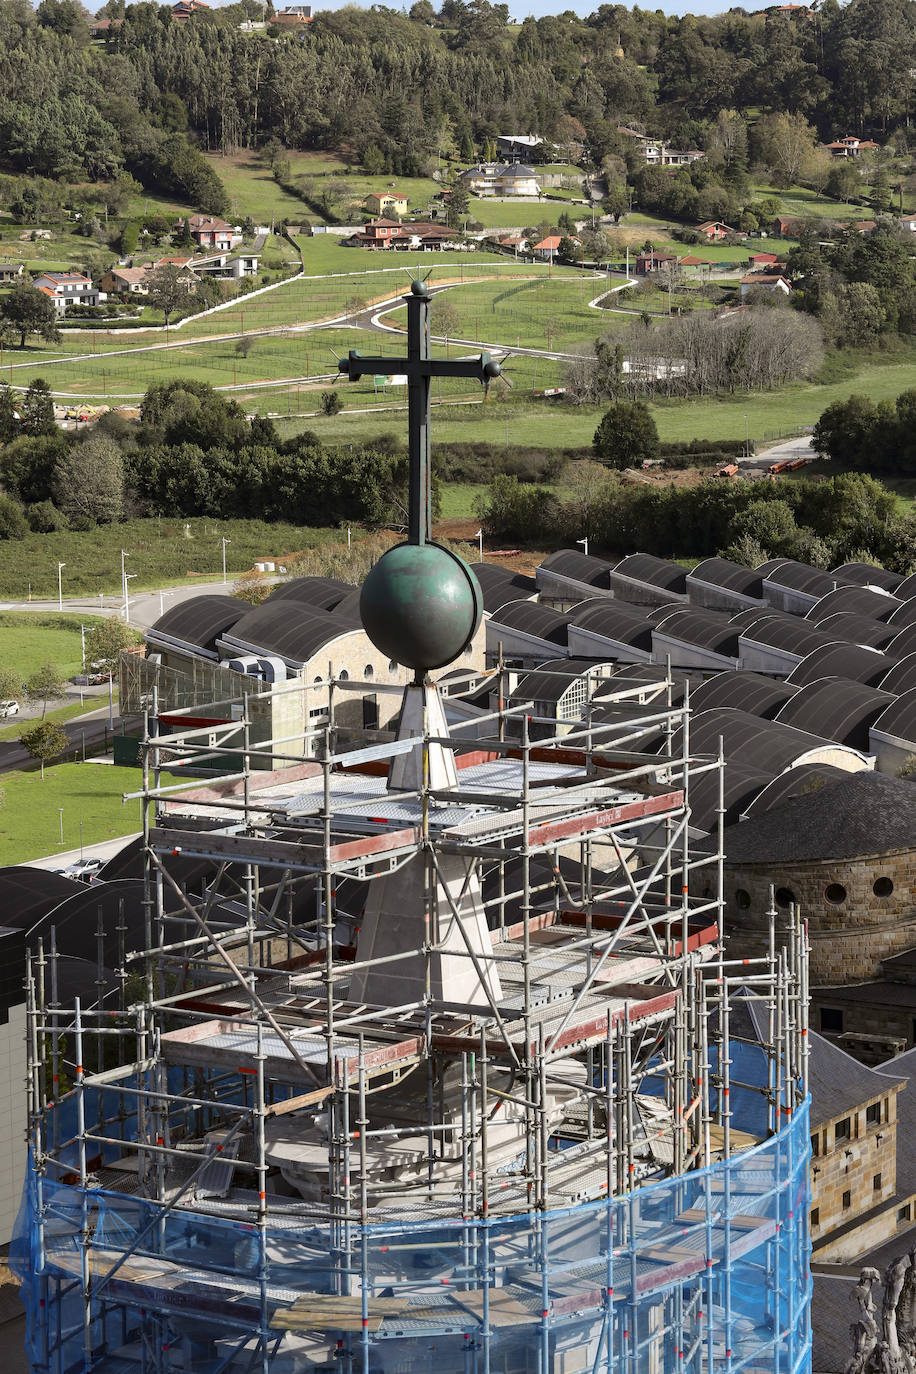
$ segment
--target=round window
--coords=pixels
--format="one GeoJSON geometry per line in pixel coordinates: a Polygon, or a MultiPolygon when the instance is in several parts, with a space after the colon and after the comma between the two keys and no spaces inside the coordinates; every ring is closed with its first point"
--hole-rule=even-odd
{"type": "Polygon", "coordinates": [[[796,901],[795,895],[792,890],[785,887],[776,888],[775,895],[775,902],[779,908],[786,909],[794,905],[796,901]]]}
{"type": "Polygon", "coordinates": [[[873,891],[874,895],[880,898],[886,898],[893,894],[894,888],[894,883],[889,877],[883,876],[877,879],[873,885],[873,891]]]}
{"type": "Polygon", "coordinates": [[[745,889],[737,889],[735,895],[735,901],[739,910],[746,910],[750,907],[751,901],[750,895],[745,889]]]}
{"type": "Polygon", "coordinates": [[[835,905],[839,905],[845,902],[847,897],[847,890],[841,883],[830,883],[825,890],[825,897],[828,903],[835,905]]]}

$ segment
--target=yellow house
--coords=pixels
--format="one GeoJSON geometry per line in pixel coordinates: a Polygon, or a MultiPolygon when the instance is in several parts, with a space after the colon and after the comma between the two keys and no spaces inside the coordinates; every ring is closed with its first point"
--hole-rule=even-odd
{"type": "Polygon", "coordinates": [[[394,190],[371,193],[364,198],[364,207],[373,214],[390,216],[394,214],[401,215],[406,213],[408,205],[408,200],[406,196],[394,190]]]}

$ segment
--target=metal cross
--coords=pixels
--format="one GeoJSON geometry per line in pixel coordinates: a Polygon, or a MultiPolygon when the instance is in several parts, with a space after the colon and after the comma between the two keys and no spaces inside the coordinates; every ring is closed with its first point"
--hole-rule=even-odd
{"type": "Polygon", "coordinates": [[[339,372],[354,381],[367,374],[388,373],[395,369],[406,374],[408,389],[409,456],[409,504],[408,543],[420,545],[429,542],[431,537],[430,466],[431,379],[435,376],[472,378],[486,385],[501,374],[501,364],[484,351],[475,359],[465,361],[433,360],[430,355],[430,335],[429,320],[430,294],[425,281],[413,280],[410,294],[406,297],[408,320],[408,356],[406,360],[378,356],[368,357],[353,349],[339,364],[339,372]]]}

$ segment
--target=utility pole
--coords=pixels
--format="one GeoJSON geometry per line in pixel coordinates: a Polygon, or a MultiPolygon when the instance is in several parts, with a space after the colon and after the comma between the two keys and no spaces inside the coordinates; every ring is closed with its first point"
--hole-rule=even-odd
{"type": "Polygon", "coordinates": [[[122,591],[124,602],[125,623],[129,623],[128,591],[126,571],[124,558],[131,556],[123,548],[121,551],[121,569],[122,591]]]}
{"type": "Polygon", "coordinates": [[[586,557],[588,556],[588,549],[589,541],[588,536],[584,538],[576,541],[578,544],[583,546],[583,550],[586,557]]]}
{"type": "Polygon", "coordinates": [[[59,611],[63,612],[62,597],[62,570],[67,565],[63,562],[58,562],[58,573],[59,595],[59,611]]]}
{"type": "Polygon", "coordinates": [[[226,547],[232,540],[223,536],[222,541],[222,576],[223,584],[226,585],[227,581],[226,554],[226,547]]]}

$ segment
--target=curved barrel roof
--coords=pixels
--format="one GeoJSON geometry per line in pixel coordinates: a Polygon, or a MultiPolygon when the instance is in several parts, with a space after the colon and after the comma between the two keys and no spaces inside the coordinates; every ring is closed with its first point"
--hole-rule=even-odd
{"type": "Polygon", "coordinates": [[[834,574],[837,578],[860,585],[872,585],[881,587],[893,593],[903,580],[902,576],[882,568],[861,562],[851,562],[843,565],[834,570],[834,574]]]}
{"type": "Polygon", "coordinates": [[[484,562],[477,562],[470,565],[482,590],[484,610],[488,613],[492,613],[508,602],[535,595],[537,591],[537,583],[535,579],[508,568],[484,562]]]}
{"type": "Polygon", "coordinates": [[[869,727],[894,700],[889,693],[856,681],[838,678],[829,678],[806,684],[780,711],[776,720],[818,734],[864,752],[869,750],[869,727]]]}
{"type": "Polygon", "coordinates": [[[916,688],[912,688],[893,699],[873,723],[876,730],[895,736],[901,740],[914,743],[914,753],[916,753],[916,688]]]}
{"type": "Polygon", "coordinates": [[[571,614],[560,612],[536,602],[522,600],[510,602],[502,606],[492,622],[566,647],[568,639],[568,627],[572,619],[571,614]]]}
{"type": "Polygon", "coordinates": [[[789,683],[800,686],[829,677],[840,677],[865,683],[871,686],[884,686],[881,680],[895,662],[883,653],[865,646],[836,642],[820,646],[807,655],[793,670],[787,679],[789,683]]]}
{"type": "Polygon", "coordinates": [[[743,813],[746,819],[763,814],[792,797],[815,791],[827,783],[843,780],[849,776],[848,772],[830,764],[820,763],[806,763],[786,770],[772,779],[756,798],[744,806],[743,813]]]}
{"type": "Polygon", "coordinates": [[[807,611],[806,619],[819,624],[832,614],[843,612],[854,614],[881,621],[888,621],[895,610],[903,604],[898,599],[883,592],[866,587],[849,585],[836,588],[823,597],[807,611]]]}
{"type": "Polygon", "coordinates": [[[720,557],[710,557],[697,564],[687,576],[722,589],[758,599],[762,599],[762,577],[759,571],[720,557]]]}
{"type": "Polygon", "coordinates": [[[525,700],[558,702],[574,680],[585,675],[595,664],[595,660],[565,658],[547,661],[520,679],[515,689],[510,695],[512,700],[525,700]]]}
{"type": "MultiPolygon", "coordinates": [[[[898,659],[902,658],[916,651],[916,624],[903,627],[886,647],[888,655],[898,659]]],[[[888,628],[898,628],[892,626],[888,628]]]]}
{"type": "Polygon", "coordinates": [[[794,560],[785,560],[779,562],[765,577],[771,584],[808,595],[820,597],[830,592],[836,584],[840,584],[845,580],[838,573],[831,573],[794,560]]]}
{"type": "Polygon", "coordinates": [[[149,633],[154,639],[157,633],[216,655],[216,641],[224,632],[247,614],[251,609],[248,604],[234,597],[206,594],[183,601],[169,608],[151,627],[149,633]]]}
{"type": "Polygon", "coordinates": [[[868,617],[845,612],[831,614],[818,623],[818,628],[830,634],[833,638],[855,644],[864,645],[880,649],[886,648],[895,637],[895,629],[881,621],[868,617]]]}
{"type": "Polygon", "coordinates": [[[687,570],[676,563],[643,553],[636,553],[623,558],[613,569],[614,573],[651,586],[677,593],[685,593],[687,570]]]}
{"type": "Polygon", "coordinates": [[[901,600],[907,600],[916,596],[916,573],[911,573],[910,575],[901,580],[893,593],[901,600]]]}
{"type": "MultiPolygon", "coordinates": [[[[744,711],[731,708],[715,708],[695,713],[690,723],[690,748],[692,754],[718,755],[720,737],[726,760],[737,759],[742,766],[754,771],[774,773],[792,766],[813,750],[836,749],[842,747],[818,734],[813,734],[782,722],[763,720],[744,711]]],[[[680,746],[678,731],[674,744],[675,756],[680,746]]]]}
{"type": "Polygon", "coordinates": [[[912,597],[898,603],[888,620],[889,625],[904,627],[916,622],[916,597],[912,597]]]}
{"type": "Polygon", "coordinates": [[[882,689],[893,694],[902,694],[916,686],[916,651],[904,656],[892,663],[878,684],[882,689]]]}
{"type": "MultiPolygon", "coordinates": [[[[772,781],[772,773],[748,768],[732,760],[724,771],[723,787],[724,819],[726,825],[734,824],[761,790],[772,781]]],[[[719,772],[714,769],[698,775],[690,782],[691,827],[710,832],[717,826],[720,801],[719,772]]]]}
{"type": "Polygon", "coordinates": [[[671,609],[666,616],[655,620],[655,632],[694,646],[732,658],[737,658],[739,629],[729,623],[727,618],[712,611],[691,607],[671,609]]]}
{"type": "Polygon", "coordinates": [[[272,603],[267,602],[251,610],[221,638],[228,645],[238,645],[244,652],[260,652],[277,655],[300,665],[309,661],[318,650],[345,634],[354,633],[354,628],[328,613],[296,601],[287,599],[272,603]]]}
{"type": "Polygon", "coordinates": [[[608,576],[613,565],[605,560],[574,550],[559,550],[545,557],[538,569],[597,587],[609,588],[608,576]]]}
{"type": "Polygon", "coordinates": [[[335,579],[317,576],[296,578],[281,584],[274,589],[264,604],[272,604],[278,601],[291,600],[320,609],[331,611],[349,593],[354,590],[354,585],[335,579]]]}
{"type": "Polygon", "coordinates": [[[652,650],[652,622],[646,617],[645,608],[636,607],[628,603],[609,598],[588,600],[573,608],[569,615],[570,624],[616,642],[623,643],[648,652],[652,650]]]}
{"type": "Polygon", "coordinates": [[[694,712],[721,707],[737,708],[762,719],[773,719],[784,704],[794,696],[799,689],[788,683],[749,671],[724,671],[701,683],[691,691],[690,703],[694,712]]]}
{"type": "Polygon", "coordinates": [[[835,642],[840,637],[797,617],[766,615],[758,618],[742,629],[742,636],[750,642],[761,644],[802,658],[820,646],[835,642]]]}
{"type": "MultiPolygon", "coordinates": [[[[596,698],[599,702],[606,697],[612,697],[616,691],[639,687],[646,687],[665,682],[669,675],[666,666],[659,664],[641,663],[621,666],[615,672],[611,680],[600,684],[596,690],[596,698]]],[[[686,674],[673,671],[669,674],[672,680],[671,697],[672,705],[680,705],[683,700],[688,679],[686,674]]],[[[665,693],[660,693],[653,701],[662,702],[666,700],[665,693]]],[[[624,707],[629,703],[623,702],[620,706],[624,707]]]]}

